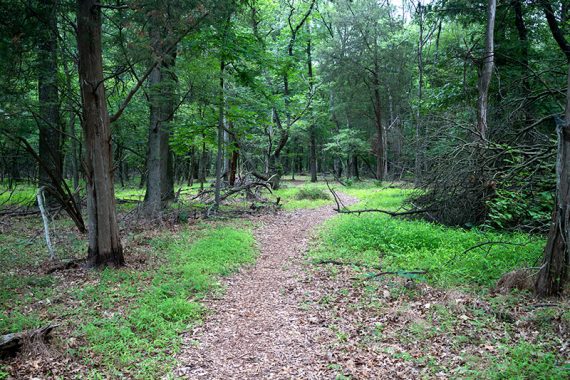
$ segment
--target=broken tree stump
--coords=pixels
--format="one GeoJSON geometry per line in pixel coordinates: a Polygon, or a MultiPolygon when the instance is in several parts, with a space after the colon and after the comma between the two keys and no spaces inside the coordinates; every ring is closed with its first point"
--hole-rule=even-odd
{"type": "Polygon", "coordinates": [[[25,342],[34,342],[41,341],[45,342],[48,341],[51,333],[58,325],[49,325],[33,330],[29,330],[17,333],[13,333],[0,336],[0,358],[3,358],[15,356],[22,348],[25,342]]]}

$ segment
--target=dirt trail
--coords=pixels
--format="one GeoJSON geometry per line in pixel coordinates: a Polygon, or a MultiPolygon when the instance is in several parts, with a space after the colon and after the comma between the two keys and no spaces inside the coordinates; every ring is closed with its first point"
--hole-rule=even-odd
{"type": "MultiPolygon", "coordinates": [[[[309,292],[316,291],[311,283],[310,274],[303,262],[303,257],[314,228],[336,214],[330,205],[318,209],[279,213],[278,215],[264,216],[262,226],[255,230],[255,236],[260,252],[256,265],[226,280],[227,292],[222,298],[207,303],[212,313],[205,323],[186,337],[184,347],[178,358],[181,365],[175,372],[177,376],[194,379],[289,379],[293,378],[322,379],[327,372],[327,361],[326,342],[330,342],[330,330],[320,324],[317,319],[304,309],[301,302],[309,292]]],[[[344,197],[345,204],[355,200],[344,197]]]]}

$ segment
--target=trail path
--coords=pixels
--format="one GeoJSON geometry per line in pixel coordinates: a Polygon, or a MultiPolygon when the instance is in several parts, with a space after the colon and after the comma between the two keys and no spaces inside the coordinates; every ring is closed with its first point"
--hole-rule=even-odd
{"type": "MultiPolygon", "coordinates": [[[[183,350],[177,357],[181,365],[175,372],[177,376],[193,379],[287,379],[295,378],[322,379],[327,371],[327,355],[325,343],[330,341],[330,330],[319,323],[318,319],[303,307],[302,302],[306,295],[316,290],[302,257],[307,250],[309,240],[315,227],[337,214],[329,205],[317,209],[286,212],[262,217],[262,225],[254,231],[260,253],[257,264],[226,280],[227,291],[221,299],[211,300],[207,305],[213,312],[203,325],[195,329],[186,337],[183,350]]],[[[356,201],[345,196],[343,200],[347,205],[356,201]]]]}

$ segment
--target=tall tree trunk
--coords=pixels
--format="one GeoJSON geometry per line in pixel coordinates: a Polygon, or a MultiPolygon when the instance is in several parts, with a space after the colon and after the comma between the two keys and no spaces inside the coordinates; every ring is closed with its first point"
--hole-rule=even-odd
{"type": "Polygon", "coordinates": [[[358,180],[359,180],[359,172],[358,163],[358,159],[357,155],[353,155],[352,158],[351,162],[352,166],[352,176],[358,180]]]}
{"type": "Polygon", "coordinates": [[[496,0],[488,0],[487,22],[487,26],[485,44],[485,55],[483,61],[478,87],[479,93],[477,104],[477,139],[482,140],[486,140],[487,128],[488,94],[494,63],[494,31],[496,8],[496,0]]]}
{"type": "Polygon", "coordinates": [[[316,135],[315,126],[313,125],[310,130],[310,136],[309,159],[309,166],[311,178],[311,182],[317,182],[318,178],[317,177],[317,148],[316,135]]]}
{"type": "Polygon", "coordinates": [[[120,240],[116,214],[113,178],[110,123],[105,94],[103,70],[101,36],[101,11],[96,0],[77,0],[77,45],[79,56],[79,74],[83,107],[83,116],[82,125],[84,133],[86,154],[85,161],[86,172],[89,237],[88,262],[90,266],[97,267],[111,265],[120,266],[124,264],[123,248],[120,240]]]}
{"type": "Polygon", "coordinates": [[[422,175],[423,151],[424,142],[422,140],[422,122],[421,118],[423,95],[423,48],[424,38],[423,34],[424,26],[424,9],[421,1],[418,1],[418,5],[417,10],[419,18],[419,32],[417,56],[418,62],[418,104],[416,112],[416,125],[415,136],[416,140],[415,165],[414,181],[417,186],[422,175]]]}
{"type": "MultiPolygon", "coordinates": [[[[230,144],[227,149],[230,149],[231,156],[229,161],[229,165],[228,180],[230,186],[235,186],[238,170],[238,165],[240,153],[240,148],[238,143],[233,135],[230,138],[230,144]]],[[[229,122],[228,127],[232,131],[234,128],[233,123],[229,122]]]]}
{"type": "Polygon", "coordinates": [[[208,152],[206,148],[205,135],[203,132],[203,139],[201,153],[199,161],[199,171],[198,180],[200,183],[200,189],[203,189],[206,179],[208,172],[208,164],[209,166],[208,157],[208,152]]]}
{"type": "MultiPolygon", "coordinates": [[[[543,264],[539,272],[535,288],[536,294],[540,297],[559,295],[563,292],[565,283],[568,279],[568,267],[570,263],[570,250],[568,244],[570,240],[570,86],[567,94],[567,99],[565,119],[557,128],[558,139],[557,166],[556,204],[546,246],[544,252],[543,264]]],[[[570,85],[570,64],[568,70],[568,85],[570,85]]]]}
{"type": "MultiPolygon", "coordinates": [[[[530,76],[529,67],[529,50],[528,31],[524,21],[522,5],[522,0],[513,0],[512,3],[515,13],[515,24],[519,38],[520,48],[520,61],[522,81],[521,80],[523,98],[528,98],[531,90],[529,76],[530,76]]],[[[526,126],[532,121],[532,103],[530,102],[524,107],[523,116],[524,120],[523,125],[526,126]]]]}
{"type": "Polygon", "coordinates": [[[162,209],[165,202],[174,199],[174,183],[173,160],[169,144],[170,134],[170,125],[174,116],[175,98],[175,78],[173,72],[176,56],[175,47],[173,53],[167,51],[165,45],[167,38],[166,33],[157,21],[152,21],[156,24],[151,27],[150,36],[154,54],[162,61],[152,70],[148,80],[150,87],[150,123],[147,154],[148,178],[145,199],[145,212],[152,217],[156,217],[162,209]]]}
{"type": "Polygon", "coordinates": [[[384,180],[385,166],[385,145],[384,141],[385,135],[384,128],[382,122],[381,101],[380,88],[379,69],[378,58],[375,57],[373,76],[372,81],[373,85],[374,103],[373,105],[375,118],[376,136],[377,134],[376,147],[376,178],[379,182],[384,180]]]}
{"type": "Polygon", "coordinates": [[[220,205],[221,197],[222,173],[223,160],[224,126],[224,116],[225,114],[224,110],[225,106],[224,96],[224,79],[225,63],[223,59],[220,60],[219,97],[219,116],[217,132],[217,145],[216,168],[215,195],[214,205],[213,209],[217,211],[220,205]]]}
{"type": "Polygon", "coordinates": [[[39,5],[41,18],[43,23],[39,37],[38,56],[38,87],[39,109],[39,156],[44,165],[39,165],[39,186],[48,188],[47,202],[52,204],[55,200],[50,194],[60,187],[63,177],[62,126],[60,120],[59,110],[57,54],[57,9],[55,0],[41,0],[39,5]],[[54,179],[58,183],[53,183],[54,179]]]}
{"type": "Polygon", "coordinates": [[[195,176],[195,149],[196,148],[192,147],[189,154],[188,164],[187,183],[187,184],[190,188],[193,184],[195,176]]]}
{"type": "Polygon", "coordinates": [[[536,295],[542,297],[560,295],[563,291],[569,276],[568,269],[570,262],[570,166],[570,46],[558,24],[550,2],[543,0],[541,2],[551,33],[562,51],[565,55],[568,63],[568,82],[565,112],[565,119],[562,124],[557,126],[558,140],[557,163],[556,174],[557,172],[556,202],[553,214],[551,226],[543,258],[543,263],[539,272],[535,286],[536,295]]]}
{"type": "MultiPolygon", "coordinates": [[[[316,126],[314,123],[314,114],[311,113],[310,117],[313,119],[309,129],[309,165],[311,180],[312,183],[317,182],[317,137],[316,126]]],[[[307,47],[307,61],[309,84],[309,97],[313,96],[314,88],[314,79],[312,57],[311,23],[310,20],[307,23],[308,34],[307,47]]],[[[313,109],[311,106],[311,112],[313,109]]]]}

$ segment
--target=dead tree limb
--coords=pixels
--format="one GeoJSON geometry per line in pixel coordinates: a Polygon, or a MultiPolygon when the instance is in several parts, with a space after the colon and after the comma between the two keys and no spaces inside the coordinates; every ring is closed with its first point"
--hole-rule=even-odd
{"type": "Polygon", "coordinates": [[[337,260],[329,259],[324,259],[316,261],[315,260],[315,264],[321,265],[324,264],[329,264],[341,266],[355,266],[365,268],[378,270],[382,270],[383,269],[379,266],[375,265],[370,265],[365,263],[351,262],[346,262],[337,260]]]}
{"type": "Polygon", "coordinates": [[[46,341],[49,339],[51,332],[59,325],[49,325],[38,329],[4,335],[0,337],[0,358],[10,357],[15,355],[22,349],[24,342],[29,341],[35,342],[39,340],[46,341]]]}
{"type": "Polygon", "coordinates": [[[426,209],[403,211],[400,212],[381,209],[365,209],[351,210],[346,207],[343,203],[341,199],[336,192],[330,185],[326,180],[326,184],[334,199],[337,207],[333,209],[339,213],[348,214],[355,214],[359,215],[363,213],[383,213],[391,216],[392,217],[412,215],[431,212],[436,210],[432,209],[426,209]]]}
{"type": "Polygon", "coordinates": [[[47,247],[49,252],[50,260],[55,260],[56,256],[51,240],[49,230],[49,221],[45,207],[45,202],[44,191],[45,189],[42,185],[37,192],[37,196],[38,206],[40,210],[44,228],[44,233],[47,247]]]}

